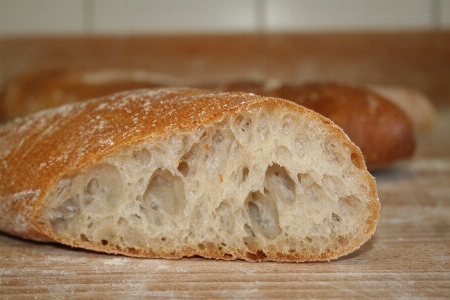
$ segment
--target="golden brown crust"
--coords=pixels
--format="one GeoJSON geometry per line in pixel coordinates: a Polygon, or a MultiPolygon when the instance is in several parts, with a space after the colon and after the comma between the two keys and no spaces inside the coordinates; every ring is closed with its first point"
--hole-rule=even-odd
{"type": "MultiPolygon", "coordinates": [[[[89,167],[102,158],[120,148],[146,139],[150,139],[192,129],[201,124],[208,124],[219,120],[232,113],[252,107],[262,107],[269,109],[282,105],[326,124],[336,137],[348,146],[354,154],[354,161],[370,186],[370,216],[367,221],[365,235],[339,252],[318,255],[313,253],[290,255],[271,253],[250,253],[246,251],[237,250],[234,257],[252,261],[258,260],[291,261],[329,260],[350,252],[368,240],[375,230],[376,223],[379,217],[379,204],[374,180],[366,170],[361,153],[357,147],[349,141],[341,129],[325,118],[309,110],[285,100],[261,97],[242,93],[222,93],[191,89],[163,89],[126,92],[84,102],[75,103],[14,120],[0,127],[0,211],[2,215],[0,223],[0,230],[30,239],[55,241],[70,245],[98,251],[135,256],[176,258],[200,254],[192,249],[186,249],[181,253],[171,253],[136,250],[132,248],[122,249],[112,245],[93,245],[87,242],[78,242],[57,236],[43,227],[38,221],[49,194],[57,189],[56,184],[62,177],[74,174],[89,167]]],[[[232,259],[218,252],[206,250],[201,255],[209,258],[224,259],[232,259]]]]}

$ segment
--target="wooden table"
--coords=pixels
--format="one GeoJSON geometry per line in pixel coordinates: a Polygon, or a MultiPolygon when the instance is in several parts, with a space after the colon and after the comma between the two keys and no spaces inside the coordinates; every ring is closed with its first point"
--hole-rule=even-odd
{"type": "MultiPolygon", "coordinates": [[[[450,298],[450,102],[448,96],[449,87],[443,85],[442,79],[434,74],[435,81],[430,81],[425,84],[431,88],[442,87],[440,94],[437,122],[433,132],[420,138],[415,156],[411,160],[400,163],[389,169],[375,173],[381,205],[381,216],[375,236],[357,251],[343,258],[327,263],[251,263],[240,261],[229,262],[190,258],[180,260],[142,259],[108,255],[74,249],[59,245],[34,243],[0,233],[0,299],[28,298],[33,299],[87,298],[100,299],[127,298],[275,298],[386,298],[450,298]]],[[[20,41],[3,41],[2,55],[10,60],[1,62],[4,77],[24,69],[23,60],[38,63],[37,55],[12,52],[20,41]]],[[[443,65],[443,78],[449,78],[450,63],[447,59],[440,64],[433,60],[436,69],[443,65]]],[[[441,59],[449,57],[450,50],[444,47],[439,51],[441,59]]],[[[413,70],[421,70],[424,76],[433,69],[409,66],[413,70]]],[[[38,59],[45,52],[41,44],[38,59]]],[[[62,43],[55,46],[62,48],[62,43]]]]}

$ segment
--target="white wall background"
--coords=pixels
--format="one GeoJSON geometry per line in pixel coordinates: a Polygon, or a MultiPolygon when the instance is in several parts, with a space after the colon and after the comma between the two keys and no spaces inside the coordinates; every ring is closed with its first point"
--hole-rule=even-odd
{"type": "Polygon", "coordinates": [[[0,0],[0,36],[5,37],[11,36],[73,34],[77,35],[90,34],[119,34],[190,33],[237,32],[317,31],[356,30],[413,30],[450,29],[450,0],[0,0]]]}

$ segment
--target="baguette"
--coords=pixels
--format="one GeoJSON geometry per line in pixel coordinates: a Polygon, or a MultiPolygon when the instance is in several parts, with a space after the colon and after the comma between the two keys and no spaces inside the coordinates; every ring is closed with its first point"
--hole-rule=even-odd
{"type": "Polygon", "coordinates": [[[328,261],[350,253],[367,241],[375,231],[380,209],[374,178],[368,173],[361,153],[339,127],[321,115],[289,101],[243,93],[226,93],[184,88],[130,91],[63,106],[16,119],[0,127],[0,230],[21,237],[41,241],[50,241],[102,252],[149,258],[176,258],[198,256],[213,259],[259,261],[328,261]]]}

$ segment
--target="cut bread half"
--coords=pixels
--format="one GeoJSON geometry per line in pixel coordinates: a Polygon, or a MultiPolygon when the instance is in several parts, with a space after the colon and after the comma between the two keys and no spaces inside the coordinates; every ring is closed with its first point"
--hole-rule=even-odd
{"type": "Polygon", "coordinates": [[[216,259],[258,261],[326,261],[340,257],[357,249],[372,236],[375,230],[380,208],[374,179],[367,171],[361,152],[338,127],[327,118],[289,101],[243,93],[223,93],[193,89],[178,88],[174,89],[137,90],[63,106],[14,120],[0,127],[0,229],[5,232],[34,240],[52,241],[96,251],[142,257],[175,258],[198,256],[216,259]]]}

